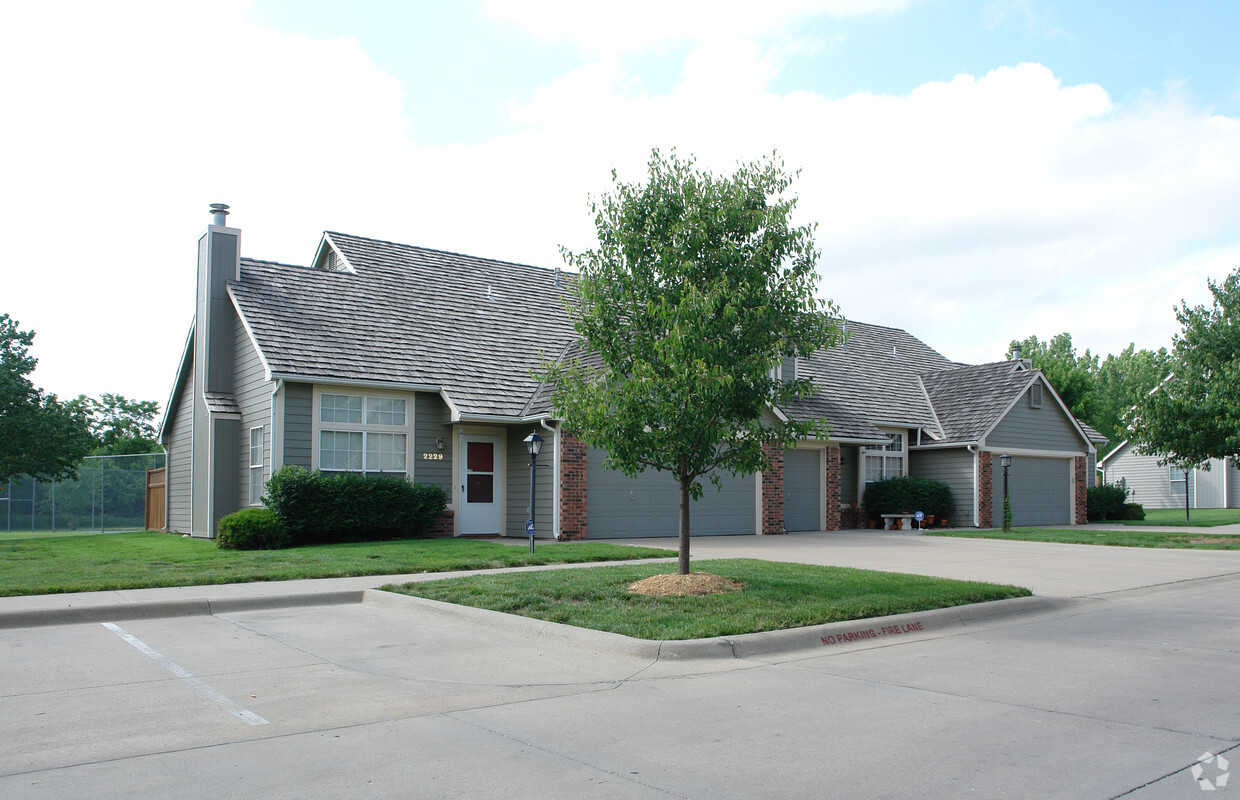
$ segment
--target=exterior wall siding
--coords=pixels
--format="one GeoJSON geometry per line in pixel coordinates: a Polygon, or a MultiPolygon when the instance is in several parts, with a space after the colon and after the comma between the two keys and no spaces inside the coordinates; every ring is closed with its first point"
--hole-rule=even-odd
{"type": "Polygon", "coordinates": [[[312,466],[313,390],[312,384],[286,383],[284,389],[284,464],[301,466],[309,470],[312,466]]]}
{"type": "Polygon", "coordinates": [[[239,473],[238,499],[241,507],[260,505],[260,498],[250,498],[249,484],[250,472],[250,428],[263,427],[263,483],[271,477],[271,392],[274,384],[266,379],[263,366],[241,322],[236,320],[234,350],[236,357],[234,375],[235,397],[241,412],[240,439],[238,443],[239,473]]]}
{"type": "Polygon", "coordinates": [[[1082,452],[1086,452],[1087,446],[1076,431],[1074,426],[1048,393],[1044,392],[1041,408],[1035,409],[1030,407],[1027,391],[986,438],[986,446],[994,448],[1017,448],[1082,452]]]}
{"type": "MultiPolygon", "coordinates": [[[[1124,445],[1122,449],[1110,458],[1105,466],[1105,481],[1114,484],[1123,482],[1131,492],[1129,500],[1152,509],[1183,508],[1186,502],[1183,491],[1173,491],[1168,466],[1158,464],[1156,458],[1137,454],[1131,445],[1124,445]]],[[[1188,488],[1190,506],[1195,506],[1194,482],[1190,476],[1188,488]]]]}
{"type": "Polygon", "coordinates": [[[185,384],[174,413],[168,439],[167,480],[168,515],[167,530],[179,533],[192,533],[191,509],[193,452],[192,445],[195,388],[192,363],[183,378],[185,384]]]}
{"type": "Polygon", "coordinates": [[[414,446],[412,472],[415,482],[438,486],[451,496],[453,479],[452,429],[450,423],[450,411],[439,395],[425,392],[416,393],[414,401],[414,446]],[[424,458],[424,454],[437,455],[442,454],[442,459],[424,458]],[[436,439],[441,439],[444,445],[442,451],[438,447],[436,439]]]}
{"type": "MultiPolygon", "coordinates": [[[[504,535],[527,537],[525,525],[529,518],[530,492],[530,460],[523,440],[531,433],[528,424],[507,429],[506,436],[507,462],[505,466],[507,474],[507,490],[506,517],[503,531],[504,535]]],[[[537,538],[552,538],[554,534],[553,520],[554,510],[553,467],[554,462],[550,444],[550,438],[548,434],[544,439],[544,448],[537,460],[535,494],[536,506],[535,525],[537,538]]],[[[540,431],[540,435],[550,432],[540,431]]]]}
{"type": "Polygon", "coordinates": [[[972,526],[975,521],[972,516],[973,504],[973,454],[964,448],[937,450],[910,450],[909,474],[914,477],[946,483],[950,488],[954,504],[954,510],[949,520],[953,526],[972,526]]]}

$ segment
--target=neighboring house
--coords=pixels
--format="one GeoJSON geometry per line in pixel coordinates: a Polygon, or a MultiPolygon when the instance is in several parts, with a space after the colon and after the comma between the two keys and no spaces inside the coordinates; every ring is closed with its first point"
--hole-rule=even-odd
{"type": "Polygon", "coordinates": [[[1139,454],[1131,442],[1125,441],[1105,456],[1099,466],[1105,483],[1122,484],[1131,490],[1130,502],[1138,503],[1148,509],[1185,508],[1186,504],[1191,508],[1240,508],[1240,472],[1230,459],[1210,459],[1210,469],[1190,469],[1186,483],[1184,470],[1176,465],[1160,464],[1157,457],[1139,454]]]}
{"type": "MultiPolygon", "coordinates": [[[[551,412],[549,390],[535,378],[541,364],[571,349],[576,339],[564,302],[573,276],[556,271],[329,232],[324,234],[309,268],[240,257],[240,230],[225,225],[225,208],[219,208],[199,243],[197,309],[159,435],[168,453],[167,529],[211,537],[221,516],[261,502],[264,482],[284,464],[322,470],[396,474],[444,488],[451,498],[442,531],[458,535],[525,535],[531,472],[522,440],[533,431],[546,439],[536,483],[538,535],[570,539],[676,535],[678,490],[670,475],[651,472],[632,479],[602,467],[604,455],[571,436],[551,412]]],[[[849,321],[846,344],[782,363],[783,377],[808,376],[821,391],[770,414],[825,419],[831,436],[773,455],[773,468],[763,475],[723,476],[723,492],[709,486],[692,510],[694,535],[772,533],[860,526],[864,486],[875,480],[909,474],[947,482],[957,503],[952,525],[998,526],[1002,515],[1001,452],[1014,456],[1009,478],[1015,525],[1084,523],[1086,476],[1094,473],[1096,434],[1072,418],[1042,373],[1020,359],[976,366],[953,363],[904,331],[849,321]]]]}

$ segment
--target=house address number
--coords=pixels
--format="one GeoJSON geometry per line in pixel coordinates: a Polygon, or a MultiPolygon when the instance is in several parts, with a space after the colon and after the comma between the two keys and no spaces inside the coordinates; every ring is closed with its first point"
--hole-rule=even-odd
{"type": "Polygon", "coordinates": [[[423,460],[443,460],[445,454],[437,452],[424,452],[422,455],[423,460]]]}

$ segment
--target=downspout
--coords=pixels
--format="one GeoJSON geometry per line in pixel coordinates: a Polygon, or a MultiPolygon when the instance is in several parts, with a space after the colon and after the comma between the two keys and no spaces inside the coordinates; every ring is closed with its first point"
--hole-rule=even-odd
{"type": "Polygon", "coordinates": [[[165,514],[164,525],[161,530],[165,532],[170,532],[170,520],[169,515],[170,507],[169,474],[170,476],[169,463],[169,451],[167,445],[161,445],[164,455],[165,489],[164,514],[165,514]]]}
{"type": "MultiPolygon", "coordinates": [[[[284,386],[284,378],[278,378],[275,382],[275,386],[272,391],[269,398],[269,412],[271,429],[270,440],[271,457],[270,472],[272,478],[276,470],[276,442],[277,438],[276,423],[276,397],[284,386]]],[[[279,439],[281,443],[280,448],[282,457],[283,443],[282,431],[279,439]]]]}
{"type": "Polygon", "coordinates": [[[979,485],[978,481],[979,455],[979,451],[972,445],[966,445],[966,451],[973,453],[973,499],[972,516],[975,528],[980,527],[979,520],[979,485]]]}
{"type": "Polygon", "coordinates": [[[561,458],[559,436],[559,426],[549,426],[546,419],[539,419],[540,426],[552,433],[553,455],[553,473],[552,477],[553,499],[552,525],[554,539],[558,541],[561,537],[560,502],[561,487],[560,482],[560,462],[561,458]]]}

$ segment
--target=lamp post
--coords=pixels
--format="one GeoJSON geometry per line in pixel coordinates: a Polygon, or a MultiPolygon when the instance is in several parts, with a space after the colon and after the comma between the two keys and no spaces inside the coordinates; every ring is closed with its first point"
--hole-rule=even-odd
{"type": "Polygon", "coordinates": [[[1001,455],[999,460],[1003,470],[1003,499],[1004,509],[1002,531],[1010,531],[1011,527],[1008,478],[1012,457],[1010,454],[1005,453],[1001,455]]]}
{"type": "Polygon", "coordinates": [[[529,511],[530,515],[525,528],[530,538],[530,553],[535,554],[535,497],[537,456],[539,455],[544,439],[535,432],[533,432],[523,440],[525,444],[530,457],[530,500],[529,511]]]}

